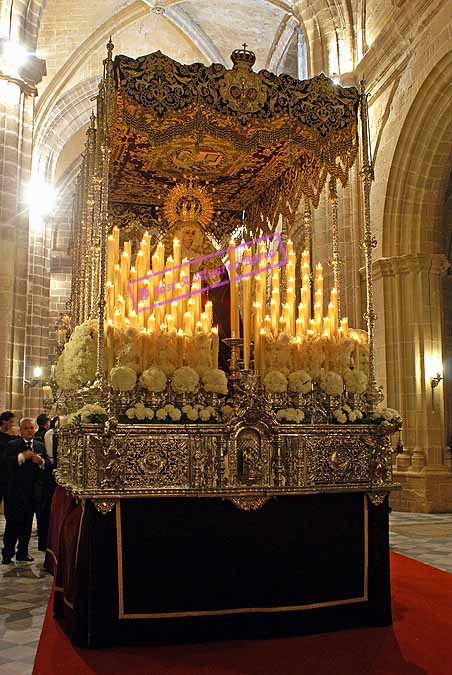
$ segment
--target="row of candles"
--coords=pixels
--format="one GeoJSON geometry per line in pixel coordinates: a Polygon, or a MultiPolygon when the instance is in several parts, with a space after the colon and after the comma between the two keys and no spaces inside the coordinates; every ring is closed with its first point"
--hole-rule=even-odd
{"type": "Polygon", "coordinates": [[[162,242],[158,243],[154,254],[151,255],[150,236],[145,232],[136,256],[135,265],[131,265],[132,257],[131,242],[126,241],[121,252],[119,242],[119,229],[115,226],[107,240],[107,277],[106,290],[107,320],[110,325],[123,329],[129,325],[146,329],[152,333],[165,333],[180,332],[187,336],[199,334],[218,335],[218,327],[212,325],[213,319],[213,306],[211,301],[207,301],[202,309],[201,280],[197,275],[190,275],[190,263],[188,259],[181,260],[181,243],[176,237],[173,241],[173,253],[165,260],[165,248],[162,242]]]}
{"type": "MultiPolygon", "coordinates": [[[[254,253],[251,246],[238,246],[231,240],[229,249],[231,334],[233,338],[243,337],[243,359],[246,370],[250,367],[251,343],[254,342],[254,364],[262,363],[262,342],[264,338],[277,339],[280,334],[285,334],[298,343],[306,339],[317,337],[340,338],[348,334],[348,319],[343,317],[339,322],[337,290],[332,287],[326,313],[324,317],[324,285],[322,264],[318,263],[315,267],[313,297],[311,304],[311,264],[309,250],[302,251],[300,301],[296,312],[296,289],[297,257],[290,239],[286,244],[286,287],[285,302],[281,303],[281,269],[278,250],[269,252],[264,241],[259,242],[254,253]],[[267,273],[271,272],[271,294],[267,313],[267,273]],[[243,335],[240,337],[239,302],[239,283],[241,287],[242,323],[243,335]]],[[[150,236],[145,232],[133,265],[131,243],[126,241],[120,252],[119,228],[115,226],[107,241],[107,324],[116,328],[124,329],[129,325],[146,330],[150,333],[176,333],[187,336],[201,334],[218,336],[218,328],[213,325],[213,305],[209,299],[202,308],[201,292],[202,284],[199,275],[191,273],[189,259],[181,259],[181,242],[175,237],[173,241],[173,253],[165,260],[165,248],[162,242],[157,244],[155,252],[151,253],[150,236]]]]}
{"type": "Polygon", "coordinates": [[[323,268],[319,262],[315,268],[313,313],[311,310],[311,267],[309,250],[302,251],[300,300],[296,319],[296,280],[297,258],[292,241],[288,240],[286,244],[286,292],[285,303],[281,303],[281,268],[279,264],[279,251],[274,251],[271,256],[271,268],[265,243],[261,240],[257,247],[257,257],[253,252],[250,246],[244,247],[239,282],[235,281],[237,266],[235,243],[230,241],[229,259],[231,274],[231,337],[240,338],[239,305],[238,283],[242,284],[242,303],[243,357],[245,370],[250,367],[250,347],[253,340],[255,370],[259,370],[259,365],[262,361],[262,342],[264,338],[277,339],[280,334],[285,334],[299,343],[305,339],[317,337],[338,338],[345,337],[348,332],[348,318],[342,318],[339,323],[337,289],[332,288],[326,316],[324,316],[324,291],[323,268]],[[271,276],[271,291],[269,311],[267,314],[267,270],[270,266],[271,276]],[[257,260],[257,267],[252,266],[257,260]]]}
{"type": "Polygon", "coordinates": [[[165,260],[165,247],[161,241],[152,255],[149,234],[145,233],[135,257],[135,265],[132,265],[132,253],[131,242],[126,241],[120,251],[119,229],[115,226],[107,240],[107,279],[106,286],[107,344],[111,347],[106,351],[107,371],[114,365],[115,357],[112,347],[115,343],[114,334],[116,329],[123,330],[129,326],[136,327],[139,331],[143,362],[147,367],[172,353],[174,364],[178,367],[184,364],[194,366],[194,354],[210,362],[212,367],[218,368],[219,342],[218,327],[213,325],[213,304],[209,300],[202,309],[200,279],[194,275],[190,281],[190,265],[188,259],[181,260],[181,245],[177,237],[173,241],[173,253],[165,260]],[[206,336],[202,344],[197,339],[202,336],[206,336]],[[211,354],[201,355],[203,349],[211,354]]]}

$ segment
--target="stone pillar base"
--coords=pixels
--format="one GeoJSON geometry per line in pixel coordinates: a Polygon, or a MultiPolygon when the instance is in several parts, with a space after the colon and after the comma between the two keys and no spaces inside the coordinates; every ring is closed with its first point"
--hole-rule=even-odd
{"type": "Polygon", "coordinates": [[[401,491],[391,493],[390,502],[391,508],[396,511],[427,513],[452,513],[452,473],[445,471],[426,472],[425,470],[421,472],[405,471],[394,471],[394,482],[400,483],[402,487],[401,491]]]}

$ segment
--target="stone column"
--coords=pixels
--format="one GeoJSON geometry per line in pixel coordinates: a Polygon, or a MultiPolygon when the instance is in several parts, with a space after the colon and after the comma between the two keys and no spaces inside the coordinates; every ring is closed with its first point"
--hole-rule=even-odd
{"type": "Polygon", "coordinates": [[[384,385],[388,405],[399,410],[404,418],[402,436],[405,448],[403,453],[397,456],[395,476],[405,489],[393,498],[393,507],[402,509],[428,511],[452,510],[452,475],[448,469],[447,456],[444,390],[442,383],[432,393],[431,378],[433,374],[431,367],[432,359],[443,360],[444,323],[441,288],[443,275],[449,266],[443,254],[410,254],[388,258],[381,258],[373,263],[377,319],[377,365],[378,381],[384,385]]]}
{"type": "Polygon", "coordinates": [[[23,413],[23,404],[26,328],[29,229],[28,214],[24,193],[30,178],[31,165],[34,98],[37,94],[36,86],[45,72],[45,62],[31,56],[21,71],[12,75],[0,70],[0,246],[1,255],[0,276],[0,304],[1,310],[0,333],[0,409],[13,409],[18,414],[23,413]]]}

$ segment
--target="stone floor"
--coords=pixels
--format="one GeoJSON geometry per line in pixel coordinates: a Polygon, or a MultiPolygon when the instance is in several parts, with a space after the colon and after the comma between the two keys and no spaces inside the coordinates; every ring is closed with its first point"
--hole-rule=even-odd
{"type": "Polygon", "coordinates": [[[393,512],[390,518],[390,544],[392,549],[406,556],[420,561],[450,573],[452,573],[452,514],[421,514],[393,512]]]}
{"type": "MultiPolygon", "coordinates": [[[[34,529],[29,548],[29,554],[34,558],[34,562],[30,564],[13,563],[9,565],[0,565],[0,675],[31,675],[36,651],[47,605],[49,593],[52,583],[52,576],[42,569],[44,553],[38,552],[36,530],[34,529]]],[[[0,533],[2,542],[4,525],[4,516],[0,514],[0,533]]]]}
{"type": "MultiPolygon", "coordinates": [[[[14,564],[7,566],[0,566],[0,675],[31,675],[36,651],[53,578],[42,569],[43,553],[38,552],[36,533],[34,529],[29,551],[36,560],[31,564],[14,564]]],[[[452,514],[410,514],[393,512],[390,521],[390,543],[393,550],[446,571],[452,574],[452,514]]],[[[0,514],[0,537],[3,533],[4,517],[0,514]]]]}

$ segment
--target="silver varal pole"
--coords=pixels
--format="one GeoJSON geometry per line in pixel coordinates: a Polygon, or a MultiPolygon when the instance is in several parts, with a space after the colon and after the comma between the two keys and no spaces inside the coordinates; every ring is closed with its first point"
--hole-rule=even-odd
{"type": "Polygon", "coordinates": [[[380,398],[376,380],[375,349],[375,326],[376,318],[373,289],[372,264],[373,250],[377,244],[376,238],[372,237],[370,196],[372,183],[374,179],[374,173],[372,165],[369,132],[368,105],[368,95],[365,90],[365,81],[360,81],[360,107],[361,125],[362,159],[361,173],[363,189],[364,219],[363,247],[365,256],[366,287],[367,297],[367,310],[366,314],[369,348],[368,399],[371,413],[375,408],[380,398]]]}
{"type": "Polygon", "coordinates": [[[105,383],[104,360],[104,337],[105,303],[106,261],[106,247],[109,193],[109,162],[110,152],[109,121],[113,80],[113,69],[112,54],[114,46],[110,38],[107,47],[107,57],[104,62],[105,68],[103,95],[103,138],[101,142],[102,164],[102,192],[100,214],[99,269],[98,312],[98,334],[96,379],[103,390],[105,383]]]}

